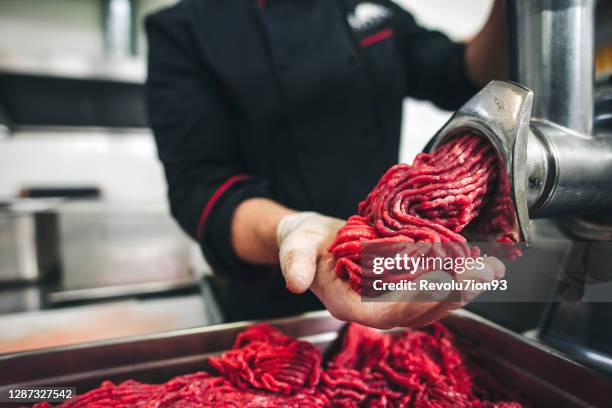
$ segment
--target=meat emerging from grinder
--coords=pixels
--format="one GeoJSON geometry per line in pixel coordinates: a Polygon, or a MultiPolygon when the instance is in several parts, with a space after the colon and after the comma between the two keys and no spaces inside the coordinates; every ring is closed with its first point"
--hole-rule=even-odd
{"type": "MultiPolygon", "coordinates": [[[[358,215],[352,216],[338,232],[335,240],[327,250],[336,258],[335,271],[340,278],[347,281],[355,291],[360,292],[365,288],[361,262],[364,243],[390,247],[397,244],[432,243],[437,246],[427,256],[473,257],[480,253],[479,248],[468,244],[466,238],[460,234],[471,222],[478,236],[504,244],[518,242],[518,237],[513,207],[509,194],[509,184],[505,172],[501,171],[495,150],[485,137],[472,131],[451,139],[432,153],[420,153],[415,159],[412,165],[398,164],[390,168],[381,178],[370,194],[358,205],[358,215]]],[[[515,246],[505,246],[503,250],[510,260],[521,253],[515,246]]],[[[410,279],[415,279],[419,274],[412,274],[410,279]]]]}
{"type": "MultiPolygon", "coordinates": [[[[130,408],[228,407],[265,408],[281,407],[294,408],[412,407],[417,408],[522,408],[523,404],[513,401],[519,398],[504,390],[496,379],[476,367],[468,365],[452,334],[442,324],[436,324],[426,330],[411,330],[395,333],[383,333],[355,324],[347,325],[339,352],[323,366],[319,351],[313,345],[287,336],[277,329],[265,324],[253,326],[237,337],[233,349],[210,361],[217,369],[215,373],[201,372],[176,377],[163,384],[146,384],[131,380],[116,385],[109,381],[103,382],[101,386],[60,405],[63,408],[111,408],[115,407],[130,408]],[[254,349],[256,344],[269,346],[254,349]],[[276,354],[278,358],[269,359],[271,354],[276,354]]],[[[49,403],[41,403],[34,408],[50,408],[49,403]]]]}

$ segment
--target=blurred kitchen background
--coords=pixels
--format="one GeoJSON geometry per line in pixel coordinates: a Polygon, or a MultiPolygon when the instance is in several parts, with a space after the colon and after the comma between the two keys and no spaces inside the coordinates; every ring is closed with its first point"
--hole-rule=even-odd
{"type": "MultiPolygon", "coordinates": [[[[210,273],[196,245],[187,238],[169,216],[163,172],[145,116],[143,100],[147,46],[143,30],[144,16],[176,0],[0,0],[0,328],[0,354],[12,351],[216,323],[221,319],[202,276],[210,273]]],[[[483,25],[493,0],[401,0],[423,25],[442,30],[456,40],[468,38],[483,25]]],[[[423,101],[407,100],[400,160],[410,161],[450,115],[423,101]]],[[[612,8],[603,6],[598,11],[597,40],[597,79],[603,89],[608,83],[612,65],[612,8]]]]}

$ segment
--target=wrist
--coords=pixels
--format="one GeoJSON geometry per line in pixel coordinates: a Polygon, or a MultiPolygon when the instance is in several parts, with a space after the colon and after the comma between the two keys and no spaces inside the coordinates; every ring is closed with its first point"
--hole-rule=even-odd
{"type": "Polygon", "coordinates": [[[233,245],[237,255],[242,259],[248,262],[259,263],[277,263],[278,246],[276,239],[276,235],[277,227],[283,217],[297,212],[287,208],[271,200],[263,198],[252,198],[246,200],[239,204],[234,213],[232,221],[232,237],[233,245]]]}
{"type": "Polygon", "coordinates": [[[281,218],[277,225],[276,232],[276,242],[279,247],[285,238],[293,231],[294,231],[301,225],[311,219],[315,217],[320,217],[321,214],[314,212],[295,212],[291,214],[287,214],[281,218]]]}

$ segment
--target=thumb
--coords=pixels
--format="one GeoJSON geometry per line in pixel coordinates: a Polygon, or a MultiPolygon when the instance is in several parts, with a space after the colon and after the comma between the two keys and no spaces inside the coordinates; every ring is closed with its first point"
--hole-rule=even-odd
{"type": "Polygon", "coordinates": [[[317,261],[317,249],[303,243],[294,243],[292,239],[289,239],[281,246],[279,254],[281,269],[286,282],[287,288],[294,293],[300,294],[309,289],[314,279],[317,261]]]}
{"type": "MultiPolygon", "coordinates": [[[[444,317],[451,312],[464,306],[476,298],[483,291],[475,291],[467,289],[453,293],[447,298],[430,310],[409,323],[410,327],[420,327],[428,325],[444,317]]],[[[501,261],[493,257],[487,257],[483,270],[467,270],[462,274],[456,274],[454,279],[463,284],[468,280],[479,282],[490,282],[494,280],[503,278],[505,271],[505,266],[501,261]]]]}
{"type": "MultiPolygon", "coordinates": [[[[485,257],[484,269],[468,269],[462,274],[455,275],[455,279],[459,282],[465,283],[468,281],[479,283],[486,283],[503,278],[505,271],[505,266],[500,260],[494,257],[485,257]]],[[[486,290],[473,289],[469,287],[461,291],[461,307],[472,301],[478,296],[486,290]]]]}

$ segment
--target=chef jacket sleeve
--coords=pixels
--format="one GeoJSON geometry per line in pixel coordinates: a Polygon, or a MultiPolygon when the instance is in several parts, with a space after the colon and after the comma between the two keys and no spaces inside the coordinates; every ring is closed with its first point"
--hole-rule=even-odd
{"type": "Polygon", "coordinates": [[[200,243],[205,257],[215,272],[244,281],[257,280],[269,272],[272,268],[246,264],[236,256],[231,241],[231,221],[235,209],[241,201],[251,197],[272,197],[266,180],[250,174],[243,164],[236,134],[232,127],[231,106],[228,95],[195,50],[186,25],[176,21],[172,14],[163,12],[147,18],[146,27],[149,42],[148,75],[146,86],[146,97],[149,120],[157,144],[159,157],[163,164],[168,185],[168,193],[172,215],[189,235],[200,243]]]}
{"type": "Polygon", "coordinates": [[[442,109],[451,110],[457,109],[479,90],[467,77],[465,55],[466,44],[456,43],[440,32],[429,30],[419,26],[411,14],[398,5],[391,3],[394,13],[396,34],[405,63],[406,69],[406,96],[424,100],[429,100],[442,109]]]}

